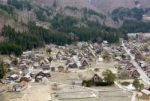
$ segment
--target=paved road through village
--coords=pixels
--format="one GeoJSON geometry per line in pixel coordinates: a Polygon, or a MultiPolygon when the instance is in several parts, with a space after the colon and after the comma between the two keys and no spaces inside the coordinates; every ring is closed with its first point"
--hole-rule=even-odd
{"type": "Polygon", "coordinates": [[[150,84],[150,80],[146,74],[138,64],[135,60],[135,57],[131,54],[129,48],[128,50],[124,43],[122,40],[122,45],[124,48],[126,52],[131,58],[131,62],[135,67],[136,68],[137,68],[138,73],[139,71],[140,77],[145,83],[150,84]]]}

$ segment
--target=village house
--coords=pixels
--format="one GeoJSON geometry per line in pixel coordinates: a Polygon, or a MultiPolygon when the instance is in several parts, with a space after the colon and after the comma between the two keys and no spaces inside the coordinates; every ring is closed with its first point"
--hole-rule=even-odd
{"type": "Polygon", "coordinates": [[[44,75],[44,77],[51,77],[51,75],[50,70],[43,70],[42,72],[44,75]]]}
{"type": "Polygon", "coordinates": [[[82,80],[85,81],[90,81],[97,82],[102,81],[102,79],[100,75],[99,76],[99,72],[95,72],[92,70],[90,71],[86,72],[88,73],[84,72],[81,76],[82,80]]]}
{"type": "Polygon", "coordinates": [[[25,77],[21,77],[19,81],[19,83],[23,81],[27,82],[31,81],[31,77],[29,76],[23,76],[25,77]]]}
{"type": "Polygon", "coordinates": [[[35,82],[42,82],[42,78],[46,76],[45,75],[43,72],[38,72],[40,73],[36,74],[35,78],[35,82]]]}
{"type": "Polygon", "coordinates": [[[15,80],[19,79],[19,75],[15,74],[13,74],[9,76],[8,79],[8,80],[13,81],[17,81],[15,80]]]}
{"type": "Polygon", "coordinates": [[[56,67],[50,67],[51,72],[55,72],[56,71],[56,67]]]}
{"type": "Polygon", "coordinates": [[[45,76],[47,78],[51,77],[51,75],[50,70],[44,70],[40,71],[35,71],[30,74],[31,77],[35,79],[36,83],[37,82],[43,81],[42,80],[45,76]]]}
{"type": "Polygon", "coordinates": [[[89,66],[89,63],[87,59],[83,58],[80,60],[81,62],[82,67],[89,66]]]}
{"type": "Polygon", "coordinates": [[[12,91],[19,92],[25,89],[26,87],[27,89],[27,82],[25,81],[23,81],[14,85],[13,86],[12,91]]]}
{"type": "Polygon", "coordinates": [[[78,68],[78,65],[75,63],[69,63],[68,66],[70,68],[78,68]]]}
{"type": "Polygon", "coordinates": [[[57,67],[58,71],[59,72],[64,72],[65,68],[63,66],[59,66],[57,67]]]}
{"type": "Polygon", "coordinates": [[[139,77],[140,75],[135,67],[130,63],[127,64],[127,65],[119,69],[118,70],[118,74],[120,78],[130,78],[139,77]]]}
{"type": "Polygon", "coordinates": [[[50,70],[50,65],[48,64],[46,64],[42,66],[42,69],[45,70],[50,70]]]}
{"type": "Polygon", "coordinates": [[[140,61],[145,59],[144,58],[141,53],[135,53],[135,57],[136,61],[140,61]]]}

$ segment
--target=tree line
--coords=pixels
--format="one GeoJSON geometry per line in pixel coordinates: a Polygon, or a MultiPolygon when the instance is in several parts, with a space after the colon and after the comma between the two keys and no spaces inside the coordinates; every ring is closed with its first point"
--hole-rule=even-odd
{"type": "Polygon", "coordinates": [[[14,6],[16,9],[23,10],[25,9],[30,10],[32,9],[32,6],[30,2],[26,0],[7,0],[7,3],[10,5],[14,6]]]}
{"type": "Polygon", "coordinates": [[[141,32],[145,33],[150,32],[150,22],[146,22],[135,20],[128,20],[124,21],[123,25],[121,27],[122,30],[126,31],[126,33],[136,33],[141,32]]]}
{"type": "Polygon", "coordinates": [[[14,29],[9,26],[4,26],[1,32],[1,35],[5,37],[6,40],[4,42],[0,43],[0,53],[3,54],[12,54],[19,55],[25,50],[30,50],[34,48],[42,47],[46,44],[50,44],[51,43],[55,44],[60,45],[70,44],[77,41],[91,41],[95,42],[97,41],[108,40],[108,42],[113,43],[118,41],[120,36],[118,31],[114,29],[109,28],[105,28],[105,30],[102,28],[90,28],[80,27],[82,28],[74,27],[67,27],[63,28],[58,31],[51,30],[45,29],[41,27],[36,26],[35,22],[30,22],[28,25],[28,29],[30,29],[26,32],[16,32],[15,29],[14,29]],[[69,33],[73,32],[72,33],[72,34],[69,33]]]}
{"type": "Polygon", "coordinates": [[[143,16],[143,15],[146,11],[146,10],[139,8],[134,8],[130,9],[130,8],[119,7],[119,8],[113,10],[111,14],[111,16],[113,20],[118,22],[120,20],[126,20],[126,18],[129,18],[137,20],[141,20],[143,16]]]}
{"type": "Polygon", "coordinates": [[[9,26],[4,26],[1,32],[1,35],[5,37],[6,40],[0,43],[0,54],[10,54],[21,55],[24,50],[30,50],[34,48],[43,47],[45,43],[46,44],[53,43],[58,45],[62,45],[71,43],[71,41],[65,33],[58,32],[54,32],[49,30],[47,30],[41,27],[38,27],[34,24],[36,23],[29,22],[31,23],[27,26],[29,27],[29,31],[25,32],[16,32],[15,29],[14,29],[9,26]]]}
{"type": "Polygon", "coordinates": [[[106,40],[111,43],[114,43],[119,41],[119,37],[121,36],[122,32],[121,30],[109,27],[102,25],[98,22],[91,21],[87,21],[84,23],[88,26],[83,26],[79,27],[75,26],[80,23],[80,20],[73,17],[67,16],[67,17],[60,15],[56,15],[52,21],[51,22],[53,29],[57,31],[66,33],[69,35],[67,36],[71,35],[67,33],[73,33],[76,37],[78,37],[76,41],[92,41],[96,42],[96,40],[101,38],[101,40],[106,40]]]}

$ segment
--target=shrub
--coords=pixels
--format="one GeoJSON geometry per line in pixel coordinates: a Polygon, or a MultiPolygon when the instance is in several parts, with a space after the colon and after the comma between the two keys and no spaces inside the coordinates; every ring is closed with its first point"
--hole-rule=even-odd
{"type": "Polygon", "coordinates": [[[109,86],[114,84],[114,82],[106,82],[102,81],[101,82],[97,82],[96,81],[95,86],[109,86]]]}
{"type": "Polygon", "coordinates": [[[95,84],[94,83],[92,80],[83,80],[82,85],[83,86],[90,87],[95,84]]]}
{"type": "Polygon", "coordinates": [[[121,85],[126,86],[127,86],[131,83],[129,82],[125,82],[127,81],[123,82],[122,81],[121,85]]]}

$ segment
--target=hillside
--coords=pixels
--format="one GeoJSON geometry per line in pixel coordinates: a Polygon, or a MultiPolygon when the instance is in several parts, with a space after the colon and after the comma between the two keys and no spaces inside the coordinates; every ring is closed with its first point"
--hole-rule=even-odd
{"type": "Polygon", "coordinates": [[[53,1],[49,0],[36,0],[29,1],[25,0],[8,0],[8,2],[3,2],[0,4],[1,16],[1,20],[4,20],[1,24],[1,33],[0,35],[2,39],[4,39],[0,44],[0,54],[12,54],[19,55],[25,50],[30,50],[34,48],[37,48],[42,47],[46,44],[50,44],[51,43],[59,45],[63,45],[67,44],[76,43],[77,41],[96,42],[103,42],[101,41],[106,40],[110,43],[115,43],[119,41],[119,37],[123,36],[122,35],[122,31],[118,29],[106,26],[106,22],[108,18],[110,19],[108,20],[113,22],[111,18],[106,16],[100,11],[95,7],[92,5],[87,1],[76,0],[72,1],[68,0],[57,0],[53,1]]]}
{"type": "MultiPolygon", "coordinates": [[[[1,23],[0,28],[1,29],[4,24],[9,25],[14,25],[13,21],[14,23],[15,22],[20,25],[21,24],[27,24],[30,19],[37,22],[39,21],[46,22],[53,19],[54,16],[58,14],[66,16],[70,16],[80,19],[78,20],[82,20],[86,19],[89,21],[97,21],[102,24],[105,22],[105,15],[101,13],[98,9],[93,6],[86,1],[80,0],[35,0],[23,2],[21,1],[17,2],[17,0],[7,0],[15,3],[10,4],[12,3],[10,2],[9,6],[5,1],[4,4],[5,8],[11,8],[12,5],[13,7],[12,11],[13,13],[14,14],[9,14],[9,12],[7,10],[0,7],[0,10],[3,10],[1,11],[7,14],[1,14],[1,17],[2,21],[5,21],[5,23],[1,23]],[[15,7],[19,6],[18,7],[18,8],[15,7]],[[13,15],[14,17],[11,16],[13,15]],[[9,20],[11,19],[12,21],[9,20]],[[18,20],[16,21],[13,20],[18,20]],[[31,10],[28,10],[29,9],[31,10]]],[[[82,21],[80,21],[80,25],[87,25],[82,21]]],[[[18,28],[16,28],[20,30],[22,29],[18,28]]],[[[3,6],[2,4],[1,6],[3,6]]]]}
{"type": "Polygon", "coordinates": [[[130,8],[136,7],[135,6],[134,0],[93,0],[92,4],[100,10],[107,14],[107,13],[111,13],[114,9],[121,7],[130,8]]]}
{"type": "MultiPolygon", "coordinates": [[[[43,6],[47,5],[45,6],[53,7],[54,3],[57,5],[57,11],[61,11],[60,12],[70,16],[80,17],[80,19],[83,15],[83,14],[80,9],[87,8],[99,13],[107,17],[105,19],[97,18],[97,17],[95,18],[95,16],[91,18],[88,19],[92,20],[95,19],[100,22],[102,24],[104,24],[108,26],[114,27],[118,27],[122,25],[122,20],[120,23],[116,23],[112,18],[111,13],[116,9],[120,8],[120,7],[132,9],[133,8],[139,7],[143,9],[146,9],[150,7],[150,1],[148,0],[92,0],[89,2],[90,0],[32,0],[38,5],[43,6]],[[80,10],[78,11],[76,10],[74,11],[66,9],[65,9],[66,7],[77,8],[80,10]]],[[[130,17],[129,18],[130,20],[130,17]]]]}
{"type": "Polygon", "coordinates": [[[41,4],[48,6],[51,6],[55,3],[53,2],[57,3],[58,7],[62,7],[69,6],[76,7],[80,9],[81,8],[86,8],[95,9],[96,11],[95,7],[94,7],[90,4],[89,4],[88,0],[32,0],[34,3],[42,5],[41,4]]]}
{"type": "Polygon", "coordinates": [[[143,15],[147,15],[150,11],[149,5],[147,5],[150,1],[146,0],[137,1],[129,0],[92,0],[90,3],[89,0],[9,0],[4,2],[0,1],[0,27],[1,31],[0,38],[0,54],[14,54],[19,55],[25,50],[30,50],[34,48],[42,47],[46,44],[50,44],[51,43],[59,45],[63,45],[67,44],[76,43],[77,41],[100,42],[100,44],[103,40],[107,40],[110,43],[114,43],[118,42],[120,37],[126,38],[126,33],[131,32],[150,32],[150,22],[143,22],[143,15]]]}
{"type": "MultiPolygon", "coordinates": [[[[148,0],[91,0],[91,3],[89,3],[89,0],[57,0],[55,1],[59,2],[59,6],[64,6],[69,5],[67,6],[72,6],[80,8],[84,7],[97,10],[97,11],[105,13],[110,12],[117,8],[122,7],[129,8],[133,8],[137,6],[137,3],[134,1],[138,1],[139,4],[140,2],[141,8],[149,8],[150,6],[150,1],[148,0]]],[[[47,6],[52,6],[55,0],[32,0],[34,1],[38,4],[49,5],[47,6]]]]}
{"type": "MultiPolygon", "coordinates": [[[[149,8],[150,1],[148,0],[139,0],[138,4],[137,2],[136,4],[134,0],[91,0],[91,2],[88,1],[90,0],[26,0],[30,3],[24,4],[26,5],[24,9],[16,9],[14,10],[16,19],[18,20],[17,23],[6,13],[8,12],[4,12],[4,10],[1,12],[0,13],[3,13],[0,18],[1,20],[0,29],[2,28],[4,24],[8,25],[12,25],[16,24],[17,28],[15,29],[20,30],[22,30],[23,29],[18,27],[24,27],[20,24],[24,23],[27,24],[30,19],[31,19],[37,22],[37,21],[41,21],[41,18],[46,20],[44,22],[47,20],[52,20],[55,15],[60,14],[66,16],[71,16],[79,19],[80,21],[81,22],[76,25],[79,26],[86,26],[85,21],[83,23],[83,19],[85,19],[89,21],[100,22],[98,23],[104,24],[108,26],[114,27],[118,27],[122,25],[123,21],[121,18],[119,22],[113,21],[115,20],[111,17],[115,15],[112,15],[113,11],[121,7],[124,8],[128,8],[128,10],[132,10],[131,9],[139,6],[139,4],[142,9],[146,9],[149,8]],[[28,6],[28,5],[32,6],[32,9],[30,10],[26,10],[26,6],[28,6]],[[87,8],[90,11],[86,11],[87,8]]],[[[133,17],[128,16],[124,16],[128,19],[133,19],[133,17]]],[[[4,0],[6,2],[2,2],[2,1],[0,2],[6,4],[8,3],[4,0]]],[[[145,13],[143,14],[148,14],[149,12],[145,13]]],[[[22,7],[23,5],[24,1],[23,3],[22,1],[22,7]]],[[[43,22],[42,20],[42,24],[43,26],[43,22]]],[[[122,15],[124,13],[123,11],[122,15]]],[[[45,26],[48,27],[50,26],[45,26]]],[[[17,0],[13,0],[15,1],[17,0]]]]}

